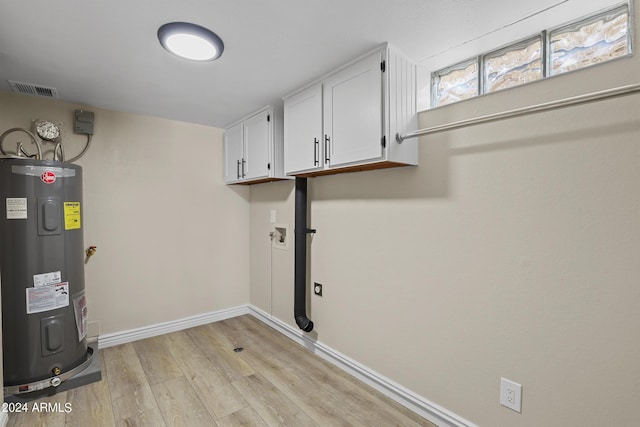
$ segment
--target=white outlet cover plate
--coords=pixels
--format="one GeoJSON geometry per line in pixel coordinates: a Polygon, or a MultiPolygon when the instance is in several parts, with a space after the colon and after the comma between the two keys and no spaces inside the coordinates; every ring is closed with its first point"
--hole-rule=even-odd
{"type": "Polygon", "coordinates": [[[501,378],[500,385],[500,404],[519,413],[521,412],[521,404],[522,388],[521,384],[519,384],[504,378],[501,378]]]}

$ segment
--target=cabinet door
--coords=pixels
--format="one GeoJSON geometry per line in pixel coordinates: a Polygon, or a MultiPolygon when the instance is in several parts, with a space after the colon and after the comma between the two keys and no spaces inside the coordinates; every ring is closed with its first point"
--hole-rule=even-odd
{"type": "Polygon", "coordinates": [[[270,154],[269,150],[270,144],[271,127],[269,110],[265,110],[244,121],[244,132],[245,150],[244,154],[245,166],[245,179],[265,178],[269,176],[269,164],[270,154]]]}
{"type": "Polygon", "coordinates": [[[379,52],[363,59],[324,81],[324,128],[326,143],[329,149],[328,160],[330,167],[378,159],[383,156],[382,138],[384,134],[383,123],[383,85],[381,65],[383,52],[379,52]]]}
{"type": "Polygon", "coordinates": [[[321,169],[323,165],[323,157],[321,140],[322,136],[322,84],[317,84],[286,99],[284,103],[284,161],[285,173],[294,173],[321,169]]]}
{"type": "Polygon", "coordinates": [[[235,182],[242,179],[242,170],[243,142],[243,127],[242,122],[236,125],[227,129],[224,134],[224,178],[225,182],[235,182]]]}

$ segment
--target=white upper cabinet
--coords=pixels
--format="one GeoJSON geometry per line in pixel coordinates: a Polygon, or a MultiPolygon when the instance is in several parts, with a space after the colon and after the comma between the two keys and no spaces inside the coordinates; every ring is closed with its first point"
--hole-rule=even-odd
{"type": "Polygon", "coordinates": [[[269,177],[270,167],[270,162],[269,155],[271,143],[271,126],[269,114],[271,114],[269,110],[264,110],[247,119],[243,123],[244,127],[245,159],[246,164],[245,171],[245,179],[251,180],[269,177]]]}
{"type": "Polygon", "coordinates": [[[395,132],[403,133],[417,129],[416,86],[416,66],[386,44],[378,49],[346,65],[306,87],[284,98],[284,127],[285,173],[289,175],[309,176],[418,164],[417,140],[412,139],[399,144],[395,139],[395,132]]]}
{"type": "Polygon", "coordinates": [[[368,57],[326,79],[324,83],[324,123],[325,145],[329,150],[324,161],[331,167],[345,165],[352,163],[381,159],[383,155],[382,138],[384,131],[382,123],[383,109],[382,101],[383,95],[383,90],[381,66],[383,60],[381,51],[368,57]]]}
{"type": "Polygon", "coordinates": [[[322,84],[320,83],[299,92],[287,99],[284,105],[284,114],[286,122],[284,127],[285,153],[284,157],[285,171],[290,172],[305,172],[322,168],[324,163],[322,149],[323,134],[322,115],[322,84]]]}
{"type": "Polygon", "coordinates": [[[241,164],[243,157],[244,146],[243,139],[244,141],[243,133],[244,129],[242,123],[239,123],[226,129],[224,135],[224,178],[225,182],[229,183],[241,180],[242,178],[241,164]]]}
{"type": "Polygon", "coordinates": [[[249,184],[284,179],[288,178],[284,175],[283,152],[283,138],[282,111],[271,107],[267,107],[237,122],[225,129],[224,138],[224,181],[229,184],[249,184]]]}

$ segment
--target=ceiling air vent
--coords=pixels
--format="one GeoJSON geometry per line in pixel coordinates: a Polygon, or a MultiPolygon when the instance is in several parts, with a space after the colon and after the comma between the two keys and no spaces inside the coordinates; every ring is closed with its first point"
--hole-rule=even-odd
{"type": "Polygon", "coordinates": [[[9,80],[9,84],[14,92],[50,98],[58,98],[58,94],[56,89],[52,87],[48,87],[40,85],[29,83],[13,81],[9,80]]]}

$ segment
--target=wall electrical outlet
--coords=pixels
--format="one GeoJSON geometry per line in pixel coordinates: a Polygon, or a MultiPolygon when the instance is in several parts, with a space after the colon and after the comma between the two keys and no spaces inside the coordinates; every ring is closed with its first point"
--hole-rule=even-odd
{"type": "Polygon", "coordinates": [[[522,388],[521,384],[519,384],[504,378],[501,378],[500,387],[500,404],[519,413],[521,412],[521,402],[522,388]]]}
{"type": "Polygon", "coordinates": [[[318,296],[322,297],[322,289],[323,285],[319,283],[315,283],[314,281],[314,294],[318,296]]]}

